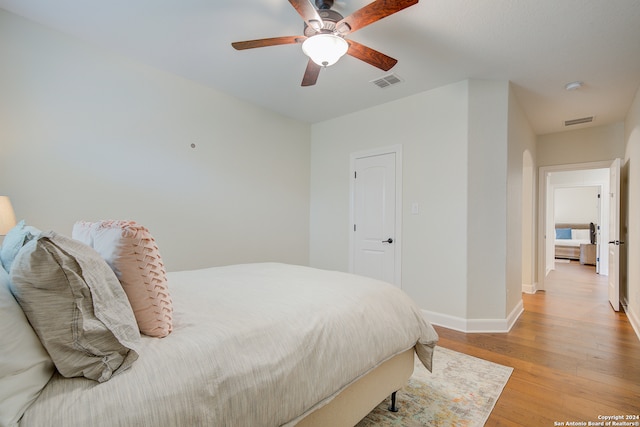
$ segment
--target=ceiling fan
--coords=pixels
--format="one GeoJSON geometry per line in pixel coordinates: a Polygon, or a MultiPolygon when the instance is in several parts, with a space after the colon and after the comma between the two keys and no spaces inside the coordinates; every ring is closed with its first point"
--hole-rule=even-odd
{"type": "Polygon", "coordinates": [[[334,0],[315,0],[315,8],[310,0],[288,0],[305,21],[303,35],[278,37],[244,41],[231,43],[235,49],[240,50],[271,46],[302,43],[303,52],[310,58],[307,65],[302,82],[302,86],[311,86],[316,84],[321,68],[332,65],[345,53],[380,69],[387,71],[396,64],[397,60],[352,40],[345,39],[345,36],[379,20],[415,4],[420,0],[376,0],[351,14],[345,18],[339,13],[331,9],[334,0]]]}

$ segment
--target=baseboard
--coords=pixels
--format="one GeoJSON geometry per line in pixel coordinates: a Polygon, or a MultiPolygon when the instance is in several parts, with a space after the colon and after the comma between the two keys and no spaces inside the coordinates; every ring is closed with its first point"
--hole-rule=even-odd
{"type": "Polygon", "coordinates": [[[422,310],[425,317],[430,323],[450,329],[462,332],[467,332],[467,319],[462,318],[441,313],[434,312],[426,310],[422,310]]]}
{"type": "Polygon", "coordinates": [[[631,309],[632,308],[627,307],[626,313],[629,320],[639,340],[640,340],[640,316],[631,309]]]}
{"type": "Polygon", "coordinates": [[[506,319],[468,319],[430,311],[426,310],[422,310],[425,317],[430,323],[450,329],[466,333],[504,333],[509,332],[524,310],[522,301],[520,301],[507,317],[506,319]]]}
{"type": "Polygon", "coordinates": [[[535,294],[537,291],[537,283],[532,283],[534,284],[522,284],[522,292],[524,293],[531,294],[535,294]]]}

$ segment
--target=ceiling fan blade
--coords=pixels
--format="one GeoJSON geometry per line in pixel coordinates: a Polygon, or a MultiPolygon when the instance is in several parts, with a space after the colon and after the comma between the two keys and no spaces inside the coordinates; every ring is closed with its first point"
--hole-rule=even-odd
{"type": "Polygon", "coordinates": [[[385,71],[389,70],[399,61],[382,53],[363,45],[352,40],[348,40],[349,47],[347,54],[385,71]]]}
{"type": "Polygon", "coordinates": [[[370,24],[395,13],[408,7],[417,4],[419,0],[376,0],[344,18],[336,24],[336,29],[340,34],[345,35],[358,30],[370,24]]]}
{"type": "Polygon", "coordinates": [[[310,59],[308,62],[302,82],[301,86],[311,86],[316,84],[320,71],[322,67],[314,62],[310,59]]]}
{"type": "Polygon", "coordinates": [[[304,36],[284,36],[282,37],[278,37],[261,39],[244,41],[238,42],[233,42],[232,45],[235,49],[240,50],[256,48],[272,46],[299,43],[305,40],[307,38],[304,36]]]}
{"type": "Polygon", "coordinates": [[[288,0],[308,25],[315,30],[318,31],[323,28],[323,22],[317,10],[313,4],[308,0],[288,0]]]}

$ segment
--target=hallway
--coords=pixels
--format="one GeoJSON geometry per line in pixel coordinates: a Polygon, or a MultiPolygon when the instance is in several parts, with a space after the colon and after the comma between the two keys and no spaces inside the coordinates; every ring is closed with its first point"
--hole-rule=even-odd
{"type": "MultiPolygon", "coordinates": [[[[555,270],[550,272],[545,281],[546,291],[539,294],[542,298],[531,298],[528,308],[551,315],[578,320],[588,321],[592,314],[598,314],[597,319],[598,323],[606,319],[614,320],[619,318],[619,314],[614,311],[608,301],[608,276],[596,275],[594,266],[582,265],[577,261],[565,262],[555,262],[555,270]]],[[[525,298],[525,309],[527,309],[527,299],[525,298]]]]}
{"type": "Polygon", "coordinates": [[[533,295],[523,294],[525,311],[510,332],[505,334],[467,334],[436,327],[441,339],[439,344],[445,347],[513,367],[514,371],[486,425],[535,426],[552,426],[569,421],[598,422],[598,415],[640,415],[640,342],[624,313],[615,313],[608,302],[607,277],[594,274],[593,267],[573,263],[558,263],[545,282],[547,290],[533,295]]]}

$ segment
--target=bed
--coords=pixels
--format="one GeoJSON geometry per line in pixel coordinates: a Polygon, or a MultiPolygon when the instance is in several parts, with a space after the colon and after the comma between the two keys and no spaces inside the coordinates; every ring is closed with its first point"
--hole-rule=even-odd
{"type": "Polygon", "coordinates": [[[595,241],[596,235],[594,223],[557,223],[555,226],[555,259],[561,259],[578,260],[585,259],[585,251],[589,249],[584,245],[595,247],[595,241]]]}
{"type": "MultiPolygon", "coordinates": [[[[167,273],[161,293],[170,294],[170,310],[161,306],[158,318],[170,324],[161,337],[138,334],[137,341],[129,329],[111,331],[113,335],[123,334],[126,350],[99,356],[99,366],[116,363],[97,373],[85,368],[73,376],[61,374],[68,369],[46,359],[52,345],[39,329],[50,327],[52,316],[38,319],[39,309],[25,301],[32,297],[25,278],[35,270],[33,264],[37,246],[63,247],[73,261],[71,270],[84,272],[83,280],[90,290],[96,316],[105,300],[111,304],[130,296],[117,290],[105,296],[92,281],[94,272],[103,268],[84,263],[83,256],[103,258],[109,270],[126,290],[118,265],[106,258],[94,236],[83,243],[48,231],[33,237],[16,257],[10,275],[0,271],[24,313],[38,334],[36,338],[48,351],[33,360],[42,385],[35,384],[25,396],[19,417],[21,426],[51,425],[80,426],[277,426],[352,426],[386,398],[405,385],[413,370],[414,353],[429,370],[437,335],[410,298],[398,288],[383,282],[345,273],[277,263],[255,263],[167,273]]],[[[136,327],[136,308],[131,301],[131,317],[136,327]]],[[[10,303],[4,293],[2,305],[10,303]]],[[[142,251],[142,258],[148,257],[150,251],[142,251]]],[[[5,411],[7,405],[1,403],[0,411],[5,411]]],[[[113,316],[101,325],[114,321],[113,316]]],[[[11,319],[20,317],[14,312],[11,319]]]]}

